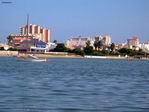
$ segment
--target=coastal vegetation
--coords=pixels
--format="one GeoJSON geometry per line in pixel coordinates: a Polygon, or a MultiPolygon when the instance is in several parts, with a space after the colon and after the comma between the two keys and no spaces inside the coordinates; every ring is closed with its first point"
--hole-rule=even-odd
{"type": "Polygon", "coordinates": [[[96,42],[98,41],[95,41],[94,46],[95,47],[91,46],[91,45],[90,41],[87,41],[86,43],[86,47],[82,48],[84,49],[78,48],[76,48],[72,50],[64,46],[66,45],[62,43],[58,43],[55,49],[54,49],[50,51],[59,52],[63,52],[74,53],[74,54],[83,56],[86,55],[101,56],[120,56],[118,55],[125,56],[144,56],[149,55],[149,54],[146,53],[141,50],[142,49],[136,50],[125,48],[117,49],[115,48],[115,44],[113,43],[109,46],[104,46],[104,44],[100,41],[96,42]]]}
{"type": "Polygon", "coordinates": [[[62,43],[58,43],[54,49],[51,51],[62,52],[69,52],[67,51],[70,49],[66,48],[65,44],[62,43]]]}

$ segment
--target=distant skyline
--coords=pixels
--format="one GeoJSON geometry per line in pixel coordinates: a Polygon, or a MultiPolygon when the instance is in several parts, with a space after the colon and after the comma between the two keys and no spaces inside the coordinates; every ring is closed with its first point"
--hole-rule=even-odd
{"type": "Polygon", "coordinates": [[[58,40],[58,42],[64,42],[72,36],[89,36],[93,37],[97,35],[107,35],[107,34],[111,36],[113,42],[118,43],[126,42],[127,39],[135,36],[139,37],[141,42],[149,41],[149,0],[0,0],[0,42],[6,42],[6,38],[10,33],[16,34],[20,34],[20,27],[26,24],[26,17],[28,13],[30,16],[30,24],[36,24],[51,30],[51,40],[58,40]],[[2,1],[6,1],[13,2],[10,4],[2,4],[2,1]]]}

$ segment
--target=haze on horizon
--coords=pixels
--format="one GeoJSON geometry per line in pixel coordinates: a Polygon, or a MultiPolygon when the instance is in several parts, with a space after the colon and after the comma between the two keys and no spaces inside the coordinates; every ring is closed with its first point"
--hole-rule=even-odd
{"type": "MultiPolygon", "coordinates": [[[[149,0],[10,0],[8,1],[13,3],[9,4],[0,4],[0,42],[6,41],[6,37],[11,33],[15,34],[19,34],[20,32],[19,28],[25,24],[26,24],[26,17],[28,13],[30,16],[30,23],[39,25],[47,28],[51,30],[51,41],[56,40],[59,42],[64,42],[72,36],[91,36],[93,37],[97,35],[103,35],[107,34],[112,36],[112,41],[116,43],[121,42],[125,42],[127,38],[131,38],[133,36],[138,36],[142,42],[149,41],[149,4],[149,0]]],[[[7,2],[8,0],[2,0],[7,2]]]]}

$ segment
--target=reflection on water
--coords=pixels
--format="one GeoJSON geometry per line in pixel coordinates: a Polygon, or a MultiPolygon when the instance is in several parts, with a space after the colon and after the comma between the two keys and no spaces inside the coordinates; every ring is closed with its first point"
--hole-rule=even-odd
{"type": "Polygon", "coordinates": [[[13,58],[0,58],[0,112],[97,112],[102,111],[119,112],[123,111],[127,112],[135,112],[133,111],[142,112],[149,112],[149,61],[123,61],[113,60],[85,59],[51,59],[47,62],[29,62],[17,61],[13,58]]]}

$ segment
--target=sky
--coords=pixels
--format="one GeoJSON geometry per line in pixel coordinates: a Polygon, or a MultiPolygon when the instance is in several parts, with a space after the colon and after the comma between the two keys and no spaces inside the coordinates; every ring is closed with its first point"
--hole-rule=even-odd
{"type": "Polygon", "coordinates": [[[26,24],[26,17],[28,13],[30,16],[30,24],[36,24],[51,30],[51,41],[56,40],[59,42],[64,42],[73,36],[76,37],[76,36],[89,37],[94,37],[98,35],[110,35],[112,38],[112,42],[119,43],[126,42],[128,38],[131,38],[132,36],[136,36],[140,38],[141,42],[149,41],[149,0],[0,0],[1,1],[11,1],[11,4],[4,4],[0,3],[0,42],[6,42],[6,37],[10,34],[19,34],[20,32],[19,28],[26,24]]]}

